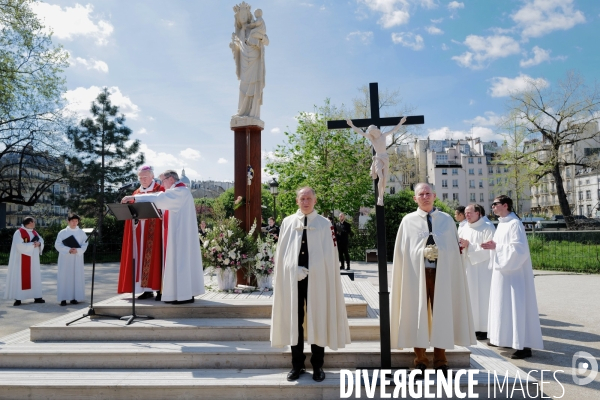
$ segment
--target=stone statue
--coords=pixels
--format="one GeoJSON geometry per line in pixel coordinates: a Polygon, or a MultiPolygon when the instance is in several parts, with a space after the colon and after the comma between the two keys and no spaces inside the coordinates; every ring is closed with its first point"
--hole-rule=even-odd
{"type": "Polygon", "coordinates": [[[378,194],[377,205],[382,206],[384,205],[383,198],[389,173],[389,157],[386,148],[386,137],[397,132],[406,121],[406,117],[403,117],[398,125],[384,135],[376,125],[370,125],[365,132],[355,127],[350,119],[345,120],[352,129],[352,130],[370,140],[376,153],[373,157],[373,162],[371,166],[370,174],[373,179],[379,178],[378,185],[378,194]]]}
{"type": "Polygon", "coordinates": [[[231,127],[253,125],[264,127],[264,123],[260,118],[260,109],[265,81],[265,48],[269,43],[265,23],[262,17],[262,10],[257,9],[254,14],[257,19],[253,18],[250,4],[243,2],[233,7],[235,13],[234,24],[235,31],[232,35],[232,40],[229,46],[232,50],[236,66],[236,76],[240,80],[238,110],[231,120],[231,127]]]}

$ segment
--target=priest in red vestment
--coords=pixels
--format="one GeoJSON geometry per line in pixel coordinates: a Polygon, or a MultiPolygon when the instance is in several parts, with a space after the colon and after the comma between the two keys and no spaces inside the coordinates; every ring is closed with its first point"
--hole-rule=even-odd
{"type": "MultiPolygon", "coordinates": [[[[143,292],[137,299],[146,299],[154,297],[153,291],[157,291],[156,301],[161,301],[162,265],[162,226],[161,219],[141,219],[135,226],[135,236],[133,228],[134,222],[130,220],[125,221],[121,259],[121,264],[118,285],[118,293],[132,293],[132,265],[135,258],[135,293],[143,292]]],[[[150,193],[163,192],[164,188],[155,180],[152,166],[142,166],[138,171],[138,176],[140,183],[140,187],[134,191],[133,195],[150,193]]]]}
{"type": "Polygon", "coordinates": [[[163,210],[164,263],[162,301],[177,304],[193,303],[196,296],[204,293],[204,281],[197,218],[194,200],[189,188],[179,180],[178,173],[172,170],[166,170],[161,176],[165,191],[157,193],[138,194],[134,196],[127,196],[122,199],[122,203],[135,202],[153,202],[157,208],[163,210]]]}

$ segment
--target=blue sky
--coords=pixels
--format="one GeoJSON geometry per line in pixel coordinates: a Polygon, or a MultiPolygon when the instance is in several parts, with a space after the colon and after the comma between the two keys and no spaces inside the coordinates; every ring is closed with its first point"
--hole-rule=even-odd
{"type": "MultiPolygon", "coordinates": [[[[403,102],[415,109],[412,114],[425,115],[425,123],[417,132],[420,136],[461,138],[470,132],[487,140],[498,138],[494,122],[505,112],[508,93],[522,88],[526,77],[554,86],[570,69],[581,73],[588,83],[594,83],[598,76],[600,0],[547,0],[457,1],[439,0],[249,1],[253,9],[262,8],[270,43],[266,50],[266,84],[261,116],[265,123],[261,146],[266,157],[284,138],[283,131],[296,129],[295,116],[301,111],[310,111],[329,97],[334,105],[349,104],[359,95],[358,87],[377,81],[380,89],[399,90],[403,102]]],[[[185,168],[190,179],[233,180],[233,134],[229,127],[230,117],[237,111],[238,83],[229,43],[233,29],[233,6],[242,1],[188,0],[50,0],[36,6],[36,12],[54,32],[54,42],[61,43],[71,56],[71,65],[66,72],[68,90],[66,97],[72,110],[84,115],[101,87],[108,86],[113,94],[113,102],[121,107],[148,160],[157,170],[185,168]]]]}

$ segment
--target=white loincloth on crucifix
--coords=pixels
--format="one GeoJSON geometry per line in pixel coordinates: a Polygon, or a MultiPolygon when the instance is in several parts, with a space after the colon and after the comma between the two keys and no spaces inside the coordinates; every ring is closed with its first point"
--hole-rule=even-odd
{"type": "Polygon", "coordinates": [[[377,205],[383,206],[383,198],[389,172],[389,158],[386,147],[386,137],[395,134],[406,121],[406,117],[403,117],[398,125],[397,125],[390,131],[383,134],[379,128],[374,125],[370,125],[365,132],[355,126],[349,118],[347,121],[348,125],[357,133],[369,139],[376,153],[373,157],[373,161],[370,170],[370,174],[373,180],[379,178],[378,187],[378,192],[377,205]]]}

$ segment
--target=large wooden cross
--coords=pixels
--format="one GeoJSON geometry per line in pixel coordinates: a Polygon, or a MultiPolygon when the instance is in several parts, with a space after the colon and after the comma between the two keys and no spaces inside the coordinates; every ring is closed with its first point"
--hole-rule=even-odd
{"type": "MultiPolygon", "coordinates": [[[[390,321],[388,281],[387,276],[387,254],[384,206],[376,206],[377,249],[379,284],[380,329],[381,347],[381,369],[391,369],[390,321]]],[[[376,125],[379,129],[383,126],[393,126],[398,125],[402,117],[394,117],[380,118],[379,108],[378,83],[369,83],[371,119],[353,119],[352,121],[356,127],[365,128],[371,125],[376,125]]],[[[328,121],[327,125],[328,129],[345,129],[350,128],[345,120],[339,120],[337,121],[328,121]]],[[[404,125],[424,124],[424,116],[408,116],[404,125]]],[[[375,200],[375,204],[377,204],[378,192],[378,178],[374,180],[375,200]]]]}

